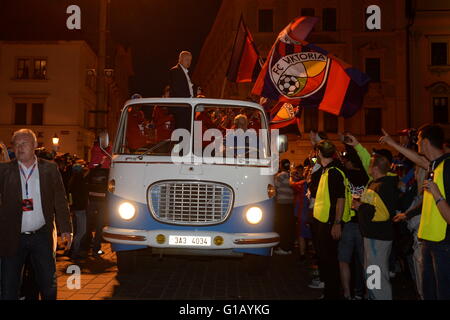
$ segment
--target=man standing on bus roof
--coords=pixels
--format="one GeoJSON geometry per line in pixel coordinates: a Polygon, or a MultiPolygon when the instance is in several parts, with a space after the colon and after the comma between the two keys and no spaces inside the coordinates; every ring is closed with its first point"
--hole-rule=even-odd
{"type": "Polygon", "coordinates": [[[194,86],[191,80],[188,68],[191,66],[192,58],[192,54],[188,51],[182,51],[179,55],[178,64],[170,69],[169,74],[170,97],[185,97],[190,98],[194,97],[194,86]]]}
{"type": "MultiPolygon", "coordinates": [[[[193,98],[195,90],[188,70],[191,65],[192,59],[192,54],[188,51],[182,51],[179,55],[178,64],[169,70],[169,75],[170,97],[175,98],[193,98]]],[[[175,125],[175,129],[182,128],[190,130],[190,124],[191,120],[190,113],[188,108],[174,108],[175,125]]]]}

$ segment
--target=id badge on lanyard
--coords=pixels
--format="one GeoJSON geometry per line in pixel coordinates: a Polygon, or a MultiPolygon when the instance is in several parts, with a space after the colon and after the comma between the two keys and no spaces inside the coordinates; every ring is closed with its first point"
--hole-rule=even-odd
{"type": "Polygon", "coordinates": [[[23,167],[20,167],[20,171],[23,176],[25,180],[25,192],[26,194],[25,199],[22,200],[22,211],[26,212],[29,211],[34,211],[33,200],[32,198],[29,198],[28,182],[32,175],[36,166],[36,164],[34,164],[30,172],[27,176],[22,168],[23,167]]]}

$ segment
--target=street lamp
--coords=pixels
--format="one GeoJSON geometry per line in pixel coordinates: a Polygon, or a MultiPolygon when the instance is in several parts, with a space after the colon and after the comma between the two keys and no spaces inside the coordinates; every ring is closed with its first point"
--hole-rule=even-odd
{"type": "Polygon", "coordinates": [[[53,138],[52,137],[53,149],[54,153],[56,154],[58,150],[59,142],[59,138],[55,132],[55,134],[53,138]]]}
{"type": "Polygon", "coordinates": [[[52,141],[54,146],[58,146],[59,142],[59,138],[55,132],[54,138],[53,136],[52,141]]]}

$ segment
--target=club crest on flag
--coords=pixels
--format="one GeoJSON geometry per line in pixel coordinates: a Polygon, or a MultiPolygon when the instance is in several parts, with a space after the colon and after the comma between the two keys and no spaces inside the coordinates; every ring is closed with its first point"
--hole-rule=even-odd
{"type": "Polygon", "coordinates": [[[273,118],[271,122],[272,123],[277,123],[287,121],[293,119],[297,110],[292,104],[288,103],[283,103],[283,104],[277,113],[273,118]]]}
{"type": "Polygon", "coordinates": [[[275,55],[272,55],[270,63],[270,76],[279,93],[286,98],[291,99],[305,98],[315,93],[322,88],[326,81],[330,63],[330,59],[322,53],[309,51],[310,52],[299,52],[275,58],[275,55]]]}

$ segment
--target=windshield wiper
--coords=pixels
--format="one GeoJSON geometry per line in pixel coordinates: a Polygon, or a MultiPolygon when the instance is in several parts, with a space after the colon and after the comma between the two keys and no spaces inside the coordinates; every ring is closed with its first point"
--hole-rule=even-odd
{"type": "Polygon", "coordinates": [[[147,150],[142,154],[137,157],[139,158],[137,159],[142,160],[144,156],[151,153],[156,149],[157,149],[168,142],[172,141],[170,140],[166,139],[168,140],[164,140],[158,143],[149,149],[147,150]]]}

